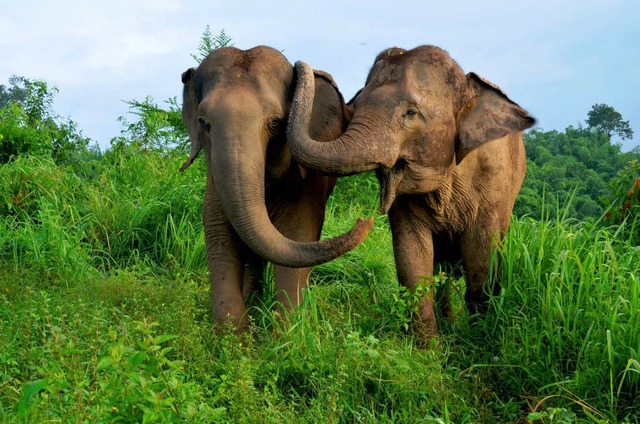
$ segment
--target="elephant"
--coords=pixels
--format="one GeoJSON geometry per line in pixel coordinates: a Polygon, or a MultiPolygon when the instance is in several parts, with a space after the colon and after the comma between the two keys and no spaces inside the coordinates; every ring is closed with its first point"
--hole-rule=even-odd
{"type": "MultiPolygon", "coordinates": [[[[309,114],[314,94],[310,68],[304,62],[296,62],[298,80],[288,125],[288,140],[294,158],[304,166],[334,175],[347,175],[375,170],[380,186],[380,212],[389,216],[398,281],[420,300],[412,319],[412,327],[418,341],[428,342],[439,333],[435,309],[433,281],[434,264],[461,262],[466,282],[465,302],[470,313],[486,312],[489,296],[485,287],[490,268],[491,257],[508,229],[514,203],[525,176],[526,160],[522,131],[534,125],[535,119],[510,99],[500,88],[472,72],[466,74],[444,49],[424,44],[410,50],[391,48],[382,51],[376,58],[363,87],[348,104],[354,108],[352,118],[345,132],[338,138],[320,143],[309,134],[309,114]],[[419,283],[426,284],[426,294],[416,293],[419,283]]],[[[453,318],[450,302],[445,299],[441,307],[441,315],[453,318]]],[[[495,284],[494,294],[499,293],[499,285],[495,284]]]]}
{"type": "MultiPolygon", "coordinates": [[[[277,302],[289,309],[298,306],[312,266],[329,261],[351,250],[365,238],[372,225],[372,220],[359,219],[351,230],[334,238],[319,241],[327,201],[337,179],[303,167],[292,157],[286,141],[286,122],[293,94],[295,75],[293,67],[280,51],[266,46],[258,46],[247,50],[225,47],[214,50],[195,68],[190,68],[182,74],[183,90],[182,116],[191,142],[190,156],[180,170],[188,168],[203,148],[206,156],[207,178],[202,211],[208,267],[210,276],[212,314],[216,323],[231,323],[240,334],[248,328],[247,299],[250,293],[260,290],[266,261],[272,262],[277,302]]],[[[338,137],[346,127],[349,116],[344,100],[331,76],[317,70],[313,75],[317,94],[312,107],[310,133],[320,141],[338,137]]]]}

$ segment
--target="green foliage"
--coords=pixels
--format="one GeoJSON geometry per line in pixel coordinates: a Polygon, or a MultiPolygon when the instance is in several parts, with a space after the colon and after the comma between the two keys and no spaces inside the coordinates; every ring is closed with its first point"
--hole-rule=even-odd
{"type": "Polygon", "coordinates": [[[218,48],[228,46],[233,46],[231,37],[225,32],[224,28],[221,29],[220,33],[214,36],[209,25],[207,25],[201,36],[200,43],[196,54],[191,54],[191,56],[198,64],[208,56],[210,52],[218,48]]]}
{"type": "Polygon", "coordinates": [[[601,216],[605,206],[602,199],[608,197],[610,189],[607,185],[630,160],[640,158],[637,152],[621,152],[620,145],[612,144],[604,133],[582,128],[575,128],[570,126],[564,132],[535,130],[525,133],[525,146],[527,151],[528,167],[524,183],[514,209],[514,215],[519,216],[528,215],[536,219],[545,218],[542,214],[543,210],[548,212],[553,218],[558,205],[566,206],[562,210],[569,216],[584,218],[597,218],[601,216]]]}
{"type": "Polygon", "coordinates": [[[535,422],[540,421],[544,423],[571,424],[575,423],[577,421],[577,417],[575,413],[565,408],[550,408],[542,412],[534,412],[530,413],[527,417],[531,422],[535,422]]]}
{"type": "Polygon", "coordinates": [[[13,77],[9,80],[13,87],[6,89],[0,85],[0,165],[20,155],[25,154],[51,157],[59,164],[65,165],[78,166],[80,159],[87,159],[87,153],[93,152],[88,148],[89,139],[83,137],[74,121],[56,116],[52,109],[53,99],[57,91],[56,87],[51,88],[44,81],[32,80],[22,77],[13,77]]]}
{"type": "Polygon", "coordinates": [[[505,389],[518,387],[526,392],[535,393],[548,404],[563,407],[580,406],[585,414],[609,420],[638,413],[637,397],[640,392],[640,371],[637,366],[640,349],[640,334],[635,330],[640,324],[640,282],[637,271],[640,260],[640,250],[631,248],[617,233],[588,224],[579,224],[571,219],[553,223],[524,220],[513,225],[504,247],[502,280],[503,294],[494,304],[496,313],[486,321],[491,330],[490,337],[500,339],[494,354],[499,365],[496,370],[505,389]]]}
{"type": "Polygon", "coordinates": [[[182,155],[137,150],[134,146],[111,151],[101,160],[96,180],[84,180],[47,159],[22,157],[0,168],[0,226],[5,231],[0,238],[0,264],[28,266],[43,279],[62,277],[82,280],[91,277],[94,270],[123,269],[140,260],[167,264],[181,264],[196,267],[204,264],[204,245],[200,212],[205,181],[203,164],[194,165],[188,175],[178,173],[182,155]]]}
{"type": "Polygon", "coordinates": [[[356,421],[513,422],[526,417],[539,422],[560,422],[574,416],[581,420],[623,421],[639,414],[635,401],[640,391],[640,338],[640,280],[636,279],[640,251],[631,247],[621,228],[606,229],[570,220],[540,222],[516,219],[504,244],[501,295],[493,299],[487,318],[468,317],[462,306],[464,282],[445,274],[436,275],[436,284],[451,286],[459,315],[455,322],[441,321],[442,335],[429,350],[417,349],[407,328],[416,299],[397,285],[388,221],[374,213],[378,202],[365,188],[377,189],[372,173],[341,179],[328,206],[324,238],[349,228],[357,216],[375,214],[376,223],[365,243],[343,257],[316,268],[301,310],[282,318],[266,298],[251,310],[253,336],[239,338],[229,331],[210,327],[208,281],[199,209],[204,187],[205,166],[199,160],[186,175],[176,172],[182,158],[161,151],[141,150],[131,145],[112,150],[101,158],[97,179],[88,182],[50,160],[22,157],[0,168],[1,203],[0,226],[0,321],[0,415],[3,421],[38,422],[59,417],[73,421],[206,421],[212,417],[221,422],[352,422],[356,421]]]}
{"type": "Polygon", "coordinates": [[[109,348],[109,354],[99,360],[95,369],[98,374],[102,374],[103,378],[99,385],[103,398],[101,402],[109,420],[127,422],[175,422],[185,420],[189,422],[202,422],[219,419],[225,413],[225,408],[212,408],[206,401],[204,388],[199,383],[187,381],[184,362],[170,359],[168,355],[174,348],[164,346],[169,340],[176,339],[176,335],[156,335],[154,329],[158,323],[134,322],[133,340],[129,341],[131,334],[124,340],[117,340],[115,332],[110,333],[112,341],[109,348]],[[133,341],[136,345],[129,345],[133,341]]]}
{"type": "Polygon", "coordinates": [[[640,245],[640,164],[638,160],[633,160],[619,172],[617,176],[609,183],[610,192],[609,197],[604,199],[605,202],[608,206],[608,210],[605,216],[606,221],[616,225],[622,225],[629,237],[630,244],[640,245]]]}
{"type": "Polygon", "coordinates": [[[11,103],[0,110],[0,163],[6,163],[12,158],[24,153],[29,153],[35,155],[43,155],[51,150],[50,140],[47,135],[43,135],[41,130],[28,124],[29,120],[28,116],[25,110],[16,103],[11,103]]]}
{"type": "Polygon", "coordinates": [[[141,102],[134,100],[127,102],[129,106],[129,113],[135,117],[134,122],[122,116],[117,119],[123,126],[120,136],[111,140],[111,145],[114,150],[119,150],[119,146],[134,145],[139,149],[169,152],[175,150],[188,153],[189,145],[188,136],[182,118],[182,111],[175,97],[166,101],[167,109],[161,108],[150,96],[141,102]]]}
{"type": "Polygon", "coordinates": [[[5,86],[4,84],[0,84],[0,110],[6,106],[11,103],[25,104],[27,97],[27,90],[23,87],[23,83],[24,77],[19,77],[14,75],[9,78],[9,86],[5,86]]]}
{"type": "Polygon", "coordinates": [[[56,277],[75,279],[83,278],[91,274],[89,262],[91,253],[83,230],[87,223],[86,209],[82,208],[87,199],[82,189],[83,183],[73,172],[66,172],[50,159],[42,159],[35,157],[20,157],[13,162],[0,166],[0,214],[3,218],[1,225],[5,237],[0,237],[0,263],[28,266],[46,280],[56,277]]]}
{"type": "Polygon", "coordinates": [[[612,107],[605,104],[594,104],[588,114],[588,118],[586,122],[589,128],[605,134],[610,139],[614,134],[619,136],[622,140],[631,139],[633,138],[633,131],[630,126],[628,121],[624,121],[621,114],[612,107]]]}

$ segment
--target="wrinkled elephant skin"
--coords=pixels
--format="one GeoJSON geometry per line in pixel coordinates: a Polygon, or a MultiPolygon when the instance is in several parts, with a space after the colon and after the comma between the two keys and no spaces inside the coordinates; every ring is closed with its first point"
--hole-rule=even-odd
{"type": "MultiPolygon", "coordinates": [[[[204,150],[207,167],[207,181],[203,209],[203,221],[211,285],[212,311],[216,322],[231,322],[241,331],[247,327],[245,300],[251,291],[260,289],[265,261],[273,262],[277,299],[288,308],[301,302],[301,291],[306,285],[311,266],[333,259],[352,249],[362,241],[371,227],[372,221],[359,220],[351,231],[331,239],[319,241],[327,199],[335,184],[335,178],[301,167],[291,156],[285,132],[295,78],[294,69],[281,53],[269,47],[259,46],[248,50],[226,47],[215,50],[195,69],[191,68],[183,74],[183,117],[191,142],[191,155],[180,170],[185,169],[194,161],[200,150],[204,150]]],[[[339,136],[348,124],[344,101],[331,77],[326,73],[314,72],[314,86],[318,93],[312,107],[311,134],[319,140],[328,140],[339,136]]]]}
{"type": "MultiPolygon", "coordinates": [[[[457,63],[442,49],[432,46],[421,46],[411,50],[393,48],[385,50],[376,57],[363,88],[350,103],[354,110],[352,119],[345,133],[331,141],[319,143],[310,136],[308,128],[313,96],[313,83],[308,66],[300,61],[296,65],[299,77],[289,122],[288,137],[294,158],[307,167],[339,175],[375,170],[380,183],[380,211],[389,215],[399,282],[413,292],[421,281],[426,283],[428,288],[413,319],[413,327],[419,340],[427,343],[438,331],[434,302],[434,289],[430,288],[435,262],[462,262],[467,284],[465,299],[471,313],[485,310],[488,294],[484,285],[489,272],[491,255],[508,229],[513,206],[525,175],[526,159],[521,132],[534,124],[535,120],[496,86],[473,73],[465,74],[457,63]]],[[[444,315],[451,315],[447,301],[442,310],[444,315]]]]}

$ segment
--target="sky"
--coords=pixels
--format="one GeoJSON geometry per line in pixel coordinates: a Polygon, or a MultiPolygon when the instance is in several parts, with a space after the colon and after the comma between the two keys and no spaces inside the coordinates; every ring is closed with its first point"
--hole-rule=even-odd
{"type": "Polygon", "coordinates": [[[501,87],[510,97],[537,118],[539,129],[563,131],[567,126],[583,125],[593,104],[606,103],[621,113],[636,133],[635,140],[622,141],[624,151],[640,145],[640,9],[636,0],[435,1],[325,0],[321,2],[286,0],[214,0],[194,1],[160,0],[150,1],[134,0],[84,1],[71,0],[3,0],[0,9],[0,84],[6,84],[12,75],[43,80],[59,90],[54,103],[55,112],[76,122],[84,135],[97,142],[104,151],[121,130],[120,115],[132,121],[126,102],[151,97],[159,104],[182,93],[181,72],[197,64],[193,58],[207,24],[215,35],[223,28],[237,48],[247,49],[257,45],[268,45],[282,51],[292,64],[298,59],[332,74],[347,100],[361,87],[376,55],[385,48],[397,46],[409,49],[422,44],[433,44],[447,50],[466,72],[473,71],[501,87]]]}

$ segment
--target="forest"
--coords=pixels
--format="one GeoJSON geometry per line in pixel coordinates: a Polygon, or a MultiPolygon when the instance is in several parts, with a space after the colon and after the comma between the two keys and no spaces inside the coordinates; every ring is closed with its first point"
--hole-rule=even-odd
{"type": "MultiPolygon", "coordinates": [[[[73,119],[57,115],[53,107],[57,89],[42,81],[16,75],[0,87],[0,422],[546,422],[640,422],[640,148],[622,152],[619,139],[633,139],[633,129],[611,105],[595,104],[585,115],[584,125],[568,126],[562,131],[535,128],[524,134],[529,167],[502,250],[501,293],[491,299],[486,317],[469,316],[464,310],[464,279],[444,270],[434,277],[434,284],[449,285],[460,317],[445,324],[431,349],[417,348],[408,327],[417,299],[397,284],[388,220],[376,212],[379,187],[373,173],[341,178],[328,204],[322,238],[345,232],[358,216],[375,216],[375,226],[363,244],[348,254],[314,269],[303,306],[282,320],[275,310],[273,288],[265,287],[263,299],[251,308],[252,334],[238,337],[231,329],[215,329],[210,315],[208,277],[201,213],[206,170],[201,158],[185,173],[177,172],[190,150],[178,98],[128,100],[129,114],[119,118],[121,130],[104,150],[82,133],[73,119]]],[[[212,49],[232,42],[224,32],[214,37],[207,28],[194,58],[199,61],[212,49]]],[[[265,281],[273,280],[268,267],[265,281]]]]}

